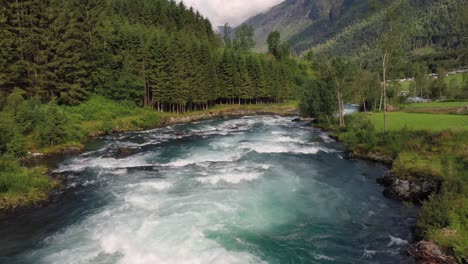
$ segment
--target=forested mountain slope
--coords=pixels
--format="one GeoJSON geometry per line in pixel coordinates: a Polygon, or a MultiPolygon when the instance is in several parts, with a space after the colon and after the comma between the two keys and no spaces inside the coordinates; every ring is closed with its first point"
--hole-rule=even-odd
{"type": "Polygon", "coordinates": [[[408,37],[405,41],[407,50],[415,50],[428,47],[434,48],[453,49],[466,48],[467,43],[468,13],[467,0],[426,0],[404,1],[374,0],[365,1],[359,0],[287,0],[267,12],[248,19],[245,23],[254,27],[257,48],[264,49],[264,44],[269,31],[278,30],[289,42],[297,53],[301,53],[311,49],[316,53],[342,55],[368,54],[370,50],[374,49],[376,40],[382,32],[382,23],[386,19],[384,13],[390,8],[402,3],[392,19],[403,25],[408,37]]]}

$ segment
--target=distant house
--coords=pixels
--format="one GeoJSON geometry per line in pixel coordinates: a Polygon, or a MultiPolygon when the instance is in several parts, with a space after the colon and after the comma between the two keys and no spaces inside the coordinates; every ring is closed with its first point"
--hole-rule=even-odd
{"type": "Polygon", "coordinates": [[[401,90],[398,95],[400,97],[405,97],[409,96],[410,92],[411,91],[405,90],[401,90]]]}

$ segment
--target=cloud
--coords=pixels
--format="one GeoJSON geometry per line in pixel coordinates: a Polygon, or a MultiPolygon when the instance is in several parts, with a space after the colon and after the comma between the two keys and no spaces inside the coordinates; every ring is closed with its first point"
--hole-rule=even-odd
{"type": "Polygon", "coordinates": [[[205,16],[209,18],[212,23],[214,28],[227,22],[233,26],[236,26],[243,22],[248,18],[261,12],[285,0],[183,0],[186,5],[191,6],[205,16]]]}

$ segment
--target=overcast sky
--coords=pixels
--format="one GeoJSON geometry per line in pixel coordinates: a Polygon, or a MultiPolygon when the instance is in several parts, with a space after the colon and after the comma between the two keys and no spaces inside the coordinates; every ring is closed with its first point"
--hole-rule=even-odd
{"type": "Polygon", "coordinates": [[[183,0],[185,4],[192,6],[205,16],[209,18],[213,25],[214,29],[226,22],[233,26],[237,26],[248,18],[254,15],[264,11],[285,0],[183,0]]]}

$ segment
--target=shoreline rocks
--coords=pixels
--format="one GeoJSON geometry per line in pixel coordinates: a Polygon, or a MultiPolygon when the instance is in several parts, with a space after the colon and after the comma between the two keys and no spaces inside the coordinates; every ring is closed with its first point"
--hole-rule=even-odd
{"type": "Polygon", "coordinates": [[[431,264],[456,264],[457,262],[452,257],[448,256],[442,252],[438,246],[431,242],[422,240],[411,247],[408,253],[415,258],[418,263],[431,264]]]}
{"type": "MultiPolygon", "coordinates": [[[[351,151],[346,151],[346,156],[350,159],[360,159],[383,164],[389,167],[393,164],[393,159],[383,154],[370,152],[364,154],[351,151]]],[[[335,139],[339,140],[338,138],[335,139]]]]}
{"type": "Polygon", "coordinates": [[[385,188],[383,192],[384,196],[389,198],[420,204],[429,197],[432,193],[436,193],[440,191],[442,183],[440,179],[435,178],[431,177],[414,177],[410,179],[401,179],[389,173],[377,179],[377,183],[381,184],[385,188]]]}

